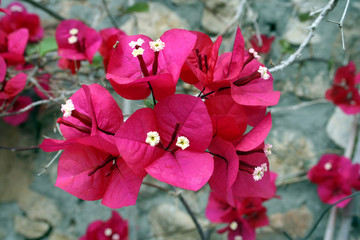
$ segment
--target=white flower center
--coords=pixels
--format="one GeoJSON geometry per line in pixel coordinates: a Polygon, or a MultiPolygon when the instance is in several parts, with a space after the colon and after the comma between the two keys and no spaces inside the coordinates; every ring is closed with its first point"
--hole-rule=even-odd
{"type": "Polygon", "coordinates": [[[134,47],[139,46],[140,47],[144,42],[145,41],[141,38],[140,38],[136,41],[131,41],[129,44],[129,46],[132,48],[136,48],[134,47]]]}
{"type": "Polygon", "coordinates": [[[270,144],[265,144],[264,148],[263,149],[264,152],[266,156],[270,156],[272,152],[271,151],[272,145],[270,144]]]}
{"type": "Polygon", "coordinates": [[[250,48],[249,51],[249,53],[253,54],[254,58],[258,60],[261,59],[261,55],[260,57],[257,52],[252,48],[250,48]]]}
{"type": "Polygon", "coordinates": [[[17,5],[13,5],[12,7],[11,5],[10,11],[13,12],[22,12],[23,10],[23,8],[17,5]]]}
{"type": "Polygon", "coordinates": [[[145,141],[147,143],[151,146],[153,147],[157,145],[160,141],[160,137],[158,133],[159,132],[153,131],[151,131],[147,133],[147,137],[145,141]]]}
{"type": "Polygon", "coordinates": [[[236,221],[232,221],[234,222],[231,222],[230,226],[229,226],[231,230],[235,231],[238,227],[238,223],[236,221]]]}
{"type": "Polygon", "coordinates": [[[73,28],[68,32],[72,35],[74,35],[78,34],[79,30],[77,28],[73,28]]]}
{"type": "Polygon", "coordinates": [[[111,228],[106,228],[104,231],[104,235],[108,237],[111,236],[113,232],[111,228]]]}
{"type": "Polygon", "coordinates": [[[71,99],[70,99],[66,101],[66,103],[61,105],[61,110],[63,114],[63,117],[70,117],[72,113],[73,110],[75,110],[75,108],[71,99]]]}
{"type": "Polygon", "coordinates": [[[166,44],[159,39],[155,40],[157,41],[150,41],[149,44],[151,49],[155,52],[157,52],[164,49],[165,45],[166,44]]]}
{"type": "Polygon", "coordinates": [[[144,49],[140,47],[141,48],[135,49],[133,50],[132,53],[133,56],[136,57],[139,55],[143,55],[144,51],[144,49]]]}
{"type": "Polygon", "coordinates": [[[111,239],[114,240],[120,240],[120,235],[116,233],[113,234],[111,239]]]}
{"type": "Polygon", "coordinates": [[[243,240],[242,236],[238,235],[234,237],[234,240],[243,240]]]}
{"type": "Polygon", "coordinates": [[[262,163],[264,164],[260,164],[262,165],[260,166],[263,170],[263,172],[269,171],[268,170],[266,163],[262,163]]]}
{"type": "Polygon", "coordinates": [[[266,80],[270,78],[270,76],[267,72],[267,68],[265,67],[260,66],[258,70],[256,71],[259,72],[261,75],[261,79],[262,77],[265,81],[266,80]]]}
{"type": "Polygon", "coordinates": [[[176,146],[180,147],[183,151],[184,150],[188,147],[190,146],[190,142],[189,142],[188,138],[184,137],[185,136],[181,136],[177,138],[176,146]]]}
{"type": "Polygon", "coordinates": [[[73,44],[77,42],[78,41],[78,37],[73,35],[68,38],[68,42],[69,44],[73,44]]]}
{"type": "Polygon", "coordinates": [[[332,164],[329,162],[327,162],[324,166],[325,170],[329,171],[330,170],[332,169],[332,164]]]}
{"type": "Polygon", "coordinates": [[[253,179],[256,181],[258,181],[262,179],[264,175],[264,169],[261,167],[255,167],[254,171],[252,175],[253,175],[253,179]]]}

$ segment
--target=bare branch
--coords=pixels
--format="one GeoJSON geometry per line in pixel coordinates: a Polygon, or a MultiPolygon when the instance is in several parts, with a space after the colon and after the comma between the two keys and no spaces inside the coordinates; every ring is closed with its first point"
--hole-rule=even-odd
{"type": "Polygon", "coordinates": [[[49,163],[44,166],[41,167],[43,168],[38,174],[38,176],[42,175],[52,164],[60,155],[63,151],[64,150],[59,150],[61,151],[58,151],[56,155],[51,159],[49,163]]]}
{"type": "Polygon", "coordinates": [[[338,1],[339,0],[330,0],[324,8],[322,8],[321,12],[319,15],[315,20],[309,27],[309,32],[304,40],[296,51],[292,54],[284,61],[280,64],[274,67],[269,69],[269,72],[275,72],[283,69],[292,63],[298,58],[301,56],[301,53],[308,44],[313,36],[316,29],[320,23],[324,18],[336,5],[338,1]]]}
{"type": "Polygon", "coordinates": [[[232,20],[229,22],[222,32],[217,35],[219,36],[224,35],[236,22],[240,17],[243,11],[245,3],[246,3],[246,0],[241,0],[241,1],[236,11],[236,13],[232,20]]]}
{"type": "Polygon", "coordinates": [[[271,112],[273,113],[282,112],[294,111],[305,107],[317,104],[328,103],[330,103],[325,99],[319,99],[315,100],[306,102],[303,102],[299,104],[291,106],[283,107],[277,107],[271,108],[271,112]]]}

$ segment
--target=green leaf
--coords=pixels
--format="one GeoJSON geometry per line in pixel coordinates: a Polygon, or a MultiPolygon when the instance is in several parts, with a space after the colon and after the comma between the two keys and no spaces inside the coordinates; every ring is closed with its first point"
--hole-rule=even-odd
{"type": "Polygon", "coordinates": [[[103,59],[104,58],[100,55],[95,55],[92,60],[92,64],[89,66],[94,67],[102,67],[103,59]]]}
{"type": "Polygon", "coordinates": [[[29,43],[31,44],[27,44],[26,49],[26,55],[29,56],[35,54],[39,52],[39,44],[29,43]]]}
{"type": "Polygon", "coordinates": [[[47,37],[42,40],[39,45],[39,53],[42,58],[47,52],[49,52],[54,51],[58,49],[57,43],[56,42],[55,37],[47,37]]]}
{"type": "Polygon", "coordinates": [[[147,12],[149,11],[149,7],[148,3],[144,2],[138,2],[140,3],[136,3],[133,5],[128,7],[124,12],[125,13],[143,12],[147,12]]]}
{"type": "Polygon", "coordinates": [[[279,39],[279,43],[282,48],[282,53],[290,53],[290,54],[294,53],[296,48],[290,43],[286,40],[285,39],[281,39],[280,41],[279,39]]]}
{"type": "Polygon", "coordinates": [[[307,13],[303,13],[299,14],[299,15],[298,17],[301,22],[304,22],[313,18],[312,17],[310,14],[310,12],[305,12],[307,13]]]}
{"type": "Polygon", "coordinates": [[[144,100],[144,105],[149,108],[152,108],[153,110],[154,106],[152,99],[144,99],[143,102],[144,100]]]}

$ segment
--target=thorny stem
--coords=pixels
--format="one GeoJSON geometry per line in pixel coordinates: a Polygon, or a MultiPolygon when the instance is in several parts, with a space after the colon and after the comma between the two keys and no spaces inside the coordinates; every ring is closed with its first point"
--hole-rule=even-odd
{"type": "Polygon", "coordinates": [[[44,166],[42,166],[43,170],[42,168],[41,172],[38,173],[38,176],[42,175],[51,165],[60,155],[63,151],[64,150],[59,150],[61,151],[58,151],[56,155],[51,159],[53,160],[50,160],[50,162],[44,166]]]}
{"type": "Polygon", "coordinates": [[[44,11],[50,15],[51,16],[60,21],[64,20],[66,19],[55,12],[46,7],[42,4],[36,2],[32,0],[21,0],[28,3],[44,11]]]}
{"type": "Polygon", "coordinates": [[[313,36],[316,29],[320,23],[325,17],[336,5],[338,1],[339,0],[330,0],[327,4],[321,11],[319,15],[312,24],[309,28],[309,32],[304,40],[296,51],[288,57],[289,58],[278,65],[268,70],[270,72],[275,72],[283,69],[292,63],[298,58],[301,56],[301,53],[308,44],[313,36]]]}
{"type": "Polygon", "coordinates": [[[103,5],[104,9],[110,20],[112,24],[115,28],[119,28],[119,27],[112,15],[107,4],[107,1],[106,0],[102,0],[103,5]]]}
{"type": "Polygon", "coordinates": [[[30,150],[39,149],[39,146],[21,147],[23,148],[13,147],[6,147],[0,146],[0,150],[8,150],[13,152],[20,151],[25,151],[30,150]]]}

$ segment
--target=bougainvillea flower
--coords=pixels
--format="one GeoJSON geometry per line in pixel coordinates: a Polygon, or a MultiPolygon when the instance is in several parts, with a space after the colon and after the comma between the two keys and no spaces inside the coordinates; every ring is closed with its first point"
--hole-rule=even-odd
{"type": "MultiPolygon", "coordinates": [[[[6,109],[11,106],[10,105],[11,103],[12,107],[6,111],[10,113],[12,112],[16,112],[26,107],[32,103],[32,99],[30,97],[26,96],[19,96],[16,100],[15,99],[10,99],[2,100],[0,98],[0,106],[4,106],[3,110],[4,109],[6,109]],[[12,103],[14,100],[16,101],[13,104],[12,103]]],[[[19,114],[3,117],[3,120],[7,123],[14,126],[17,126],[25,122],[29,117],[30,112],[31,108],[27,111],[19,114]]]]}
{"type": "MultiPolygon", "coordinates": [[[[52,96],[51,92],[50,91],[50,87],[49,83],[51,76],[51,74],[49,73],[44,73],[42,74],[36,77],[36,78],[39,84],[43,89],[44,90],[51,96],[52,96]]],[[[44,99],[48,99],[48,98],[40,89],[35,86],[34,89],[36,93],[40,98],[44,99]]]]}
{"type": "Polygon", "coordinates": [[[22,28],[28,29],[29,33],[29,38],[28,38],[30,42],[38,42],[43,38],[44,34],[44,30],[41,26],[40,19],[38,15],[27,12],[25,6],[18,2],[15,2],[10,4],[7,8],[11,13],[11,14],[4,16],[0,19],[0,29],[9,34],[13,32],[22,28]]]}
{"type": "Polygon", "coordinates": [[[126,164],[113,144],[109,140],[98,135],[83,138],[66,148],[59,159],[58,172],[58,176],[55,185],[67,192],[81,199],[90,201],[102,199],[102,204],[111,208],[118,208],[135,204],[144,174],[140,176],[134,173],[126,164]]]}
{"type": "Polygon", "coordinates": [[[275,36],[270,37],[261,34],[260,36],[262,44],[260,44],[259,40],[256,35],[254,35],[249,39],[250,43],[255,51],[259,53],[266,53],[270,52],[271,48],[271,45],[275,38],[275,36]]]}
{"type": "Polygon", "coordinates": [[[78,240],[128,240],[128,221],[122,218],[116,211],[112,211],[112,216],[109,220],[105,221],[99,220],[92,222],[88,227],[85,235],[79,238],[81,239],[78,240]]]}
{"type": "Polygon", "coordinates": [[[192,49],[196,40],[196,36],[192,33],[188,31],[180,29],[172,29],[164,33],[160,38],[155,41],[144,35],[124,36],[119,38],[117,46],[110,59],[108,66],[106,78],[110,81],[116,92],[125,98],[132,99],[143,99],[149,96],[152,91],[156,100],[160,100],[165,97],[175,93],[175,89],[180,73],[181,68],[192,49]]]}
{"type": "Polygon", "coordinates": [[[213,171],[213,159],[210,154],[204,152],[208,147],[212,138],[212,127],[210,118],[205,105],[201,99],[188,95],[173,95],[159,101],[153,109],[141,109],[134,113],[122,126],[116,135],[118,148],[127,164],[136,172],[140,171],[144,168],[153,177],[159,180],[178,187],[196,191],[206,184],[213,171]]]}
{"type": "Polygon", "coordinates": [[[6,64],[3,58],[1,56],[0,58],[0,99],[10,99],[16,96],[25,88],[27,79],[27,75],[23,73],[19,73],[14,77],[8,80],[5,78],[6,70],[6,64]]]}
{"type": "Polygon", "coordinates": [[[8,34],[2,30],[0,28],[0,56],[4,58],[8,65],[14,65],[21,64],[25,63],[24,54],[29,34],[27,29],[26,28],[22,28],[20,29],[15,31],[8,34]]]}
{"type": "Polygon", "coordinates": [[[333,84],[331,88],[326,91],[325,97],[343,110],[344,113],[349,114],[357,114],[360,110],[360,97],[359,92],[356,85],[360,83],[360,73],[356,75],[356,68],[354,62],[349,62],[349,64],[345,66],[338,68],[335,75],[333,84]]]}
{"type": "Polygon", "coordinates": [[[106,29],[102,29],[99,33],[102,38],[102,43],[99,50],[100,53],[103,58],[103,62],[105,70],[106,72],[107,66],[108,64],[113,51],[114,51],[114,46],[120,36],[126,36],[125,32],[122,31],[116,28],[107,28],[106,29]]]}
{"type": "MultiPolygon", "coordinates": [[[[316,165],[309,170],[308,175],[309,179],[314,183],[318,184],[318,192],[320,199],[324,202],[328,204],[332,204],[341,199],[352,194],[352,185],[354,181],[357,177],[358,173],[354,172],[351,160],[343,156],[340,156],[336,154],[324,154],[320,159],[317,165],[316,165]]],[[[339,207],[344,207],[350,200],[348,199],[336,205],[339,207]]]]}
{"type": "Polygon", "coordinates": [[[64,58],[60,58],[58,62],[58,67],[64,70],[69,69],[72,74],[74,74],[80,69],[81,65],[81,60],[71,60],[64,58]]]}
{"type": "MultiPolygon", "coordinates": [[[[105,138],[115,135],[116,132],[123,122],[123,116],[121,110],[109,92],[105,88],[98,84],[93,84],[88,86],[84,85],[67,100],[66,104],[62,104],[62,111],[64,115],[63,117],[58,119],[57,122],[60,123],[60,129],[65,139],[69,140],[69,139],[86,137],[90,135],[101,135],[105,138]]],[[[47,151],[46,147],[48,141],[50,145],[55,145],[49,142],[53,139],[45,139],[41,146],[43,150],[47,151]]]]}
{"type": "Polygon", "coordinates": [[[100,47],[101,43],[101,37],[96,31],[96,30],[87,26],[82,22],[78,20],[71,20],[63,20],[57,27],[55,35],[58,46],[58,53],[62,58],[66,58],[70,61],[79,60],[88,60],[91,64],[93,57],[100,47]]]}

